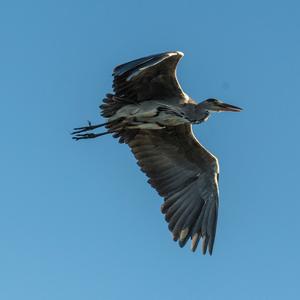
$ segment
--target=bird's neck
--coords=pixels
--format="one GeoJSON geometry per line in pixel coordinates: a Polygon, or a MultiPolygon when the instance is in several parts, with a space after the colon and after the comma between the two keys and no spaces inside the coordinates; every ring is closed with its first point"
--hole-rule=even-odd
{"type": "Polygon", "coordinates": [[[203,122],[208,121],[206,120],[210,117],[211,113],[202,103],[198,104],[197,104],[195,109],[196,113],[197,119],[199,122],[203,122]]]}

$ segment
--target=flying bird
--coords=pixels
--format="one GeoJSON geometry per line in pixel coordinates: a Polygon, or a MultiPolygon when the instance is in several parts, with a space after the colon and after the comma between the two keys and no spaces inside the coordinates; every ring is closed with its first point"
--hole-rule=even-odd
{"type": "Polygon", "coordinates": [[[182,247],[191,239],[191,250],[195,251],[200,240],[202,240],[202,252],[212,254],[216,231],[219,201],[218,181],[219,177],[219,167],[217,158],[202,146],[193,134],[192,125],[206,121],[213,112],[240,112],[241,108],[228,104],[216,99],[210,98],[198,104],[183,91],[176,77],[176,68],[179,61],[183,56],[183,52],[173,51],[149,56],[131,61],[116,67],[113,71],[113,94],[107,94],[100,106],[101,115],[108,120],[104,124],[93,125],[89,122],[88,126],[74,129],[73,136],[74,140],[90,139],[110,134],[121,142],[129,145],[141,169],[149,178],[148,182],[164,199],[161,210],[165,217],[174,240],[182,247]],[[90,131],[100,127],[106,127],[106,132],[94,133],[90,131]]]}

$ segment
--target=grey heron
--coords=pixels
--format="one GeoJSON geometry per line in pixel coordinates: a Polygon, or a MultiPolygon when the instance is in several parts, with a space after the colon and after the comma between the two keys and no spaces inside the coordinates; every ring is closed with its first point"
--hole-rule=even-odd
{"type": "Polygon", "coordinates": [[[113,72],[113,94],[107,94],[100,107],[102,116],[108,120],[104,124],[90,125],[74,129],[73,138],[77,140],[95,138],[110,133],[122,143],[128,144],[132,151],[141,169],[149,178],[148,182],[164,199],[161,210],[165,217],[174,240],[182,247],[191,239],[191,250],[195,251],[200,239],[202,239],[202,252],[212,254],[216,231],[219,200],[218,182],[219,176],[219,167],[217,158],[204,148],[194,136],[191,126],[206,121],[211,113],[229,111],[238,113],[242,109],[215,99],[208,99],[198,104],[183,91],[176,78],[176,67],[184,53],[175,50],[134,60],[116,67],[113,72]],[[101,133],[94,133],[88,132],[103,126],[108,130],[101,133]]]}

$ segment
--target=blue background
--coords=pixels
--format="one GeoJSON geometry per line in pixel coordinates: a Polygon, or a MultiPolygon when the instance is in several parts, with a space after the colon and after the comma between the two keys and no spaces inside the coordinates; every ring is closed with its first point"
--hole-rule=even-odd
{"type": "Polygon", "coordinates": [[[299,2],[295,1],[75,1],[2,1],[0,5],[1,158],[0,225],[0,298],[4,300],[115,299],[300,299],[299,251],[299,149],[300,11],[299,2]],[[85,125],[87,120],[101,122],[98,107],[104,94],[111,91],[111,72],[115,65],[146,55],[169,50],[181,50],[186,54],[178,69],[178,76],[184,90],[199,102],[212,96],[244,108],[242,113],[226,113],[214,115],[207,123],[195,127],[195,133],[206,147],[219,158],[221,170],[220,183],[220,212],[214,253],[212,257],[190,252],[188,247],[181,249],[173,242],[160,210],[162,200],[146,182],[146,177],[139,170],[129,149],[107,136],[97,140],[74,142],[69,135],[73,127],[85,125]]]}

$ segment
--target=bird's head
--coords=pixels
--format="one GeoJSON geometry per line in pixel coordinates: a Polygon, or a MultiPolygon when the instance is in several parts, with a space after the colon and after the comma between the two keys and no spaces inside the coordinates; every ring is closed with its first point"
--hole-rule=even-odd
{"type": "Polygon", "coordinates": [[[214,112],[221,112],[225,111],[236,112],[240,112],[242,109],[236,106],[235,106],[228,104],[216,99],[211,98],[209,99],[208,99],[199,104],[199,108],[203,109],[209,112],[209,113],[214,112]]]}

